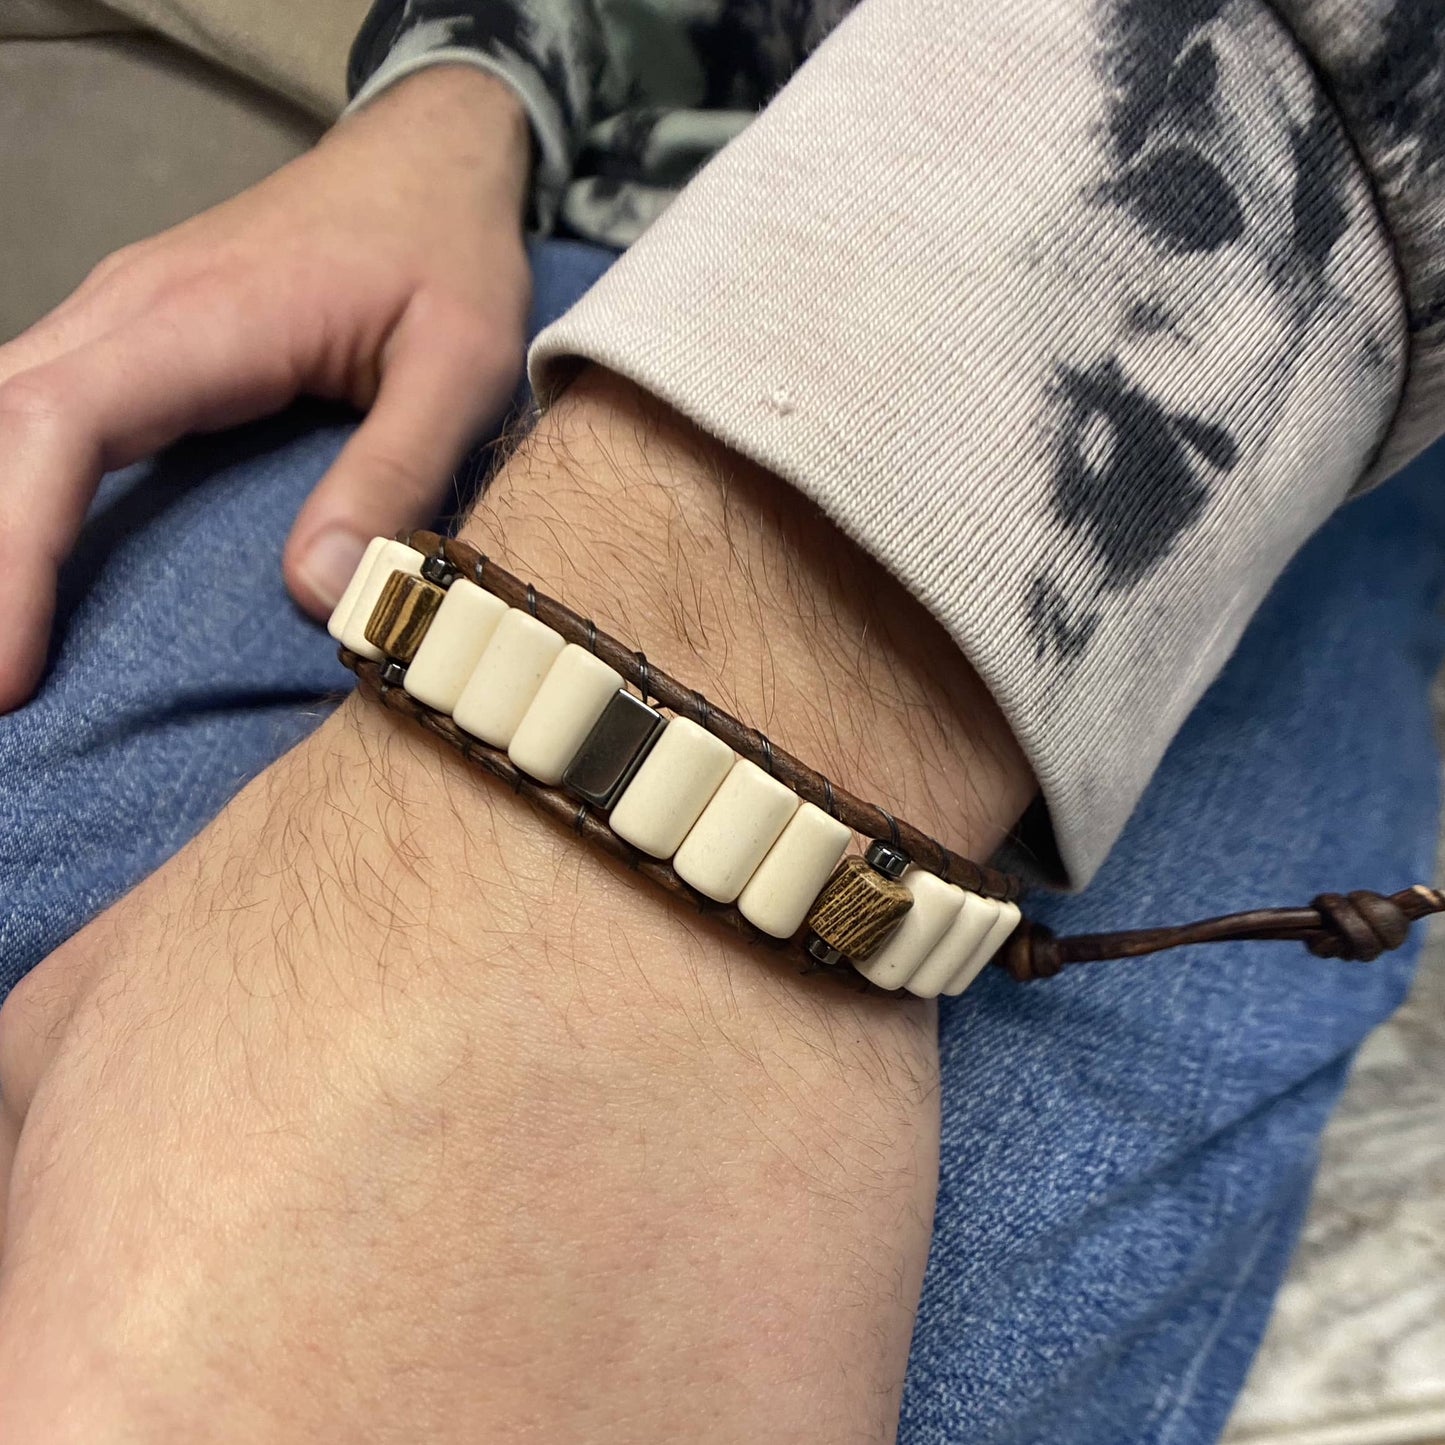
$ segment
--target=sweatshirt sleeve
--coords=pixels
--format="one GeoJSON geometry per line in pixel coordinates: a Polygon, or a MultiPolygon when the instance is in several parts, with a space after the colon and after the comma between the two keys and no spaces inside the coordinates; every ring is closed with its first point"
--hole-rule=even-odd
{"type": "Polygon", "coordinates": [[[1428,175],[1445,149],[1445,123],[1394,136],[1408,77],[1440,96],[1439,33],[1392,33],[1391,7],[1295,0],[1289,15],[1255,0],[862,0],[752,126],[710,163],[591,293],[536,340],[529,368],[544,404],[584,358],[624,374],[807,495],[936,614],[995,695],[1034,765],[1046,807],[1026,837],[1035,877],[1084,885],[1106,855],[1178,727],[1225,661],[1261,598],[1302,542],[1345,498],[1433,435],[1445,373],[1433,340],[1445,320],[1445,279],[1436,242],[1443,197],[1428,175]]]}

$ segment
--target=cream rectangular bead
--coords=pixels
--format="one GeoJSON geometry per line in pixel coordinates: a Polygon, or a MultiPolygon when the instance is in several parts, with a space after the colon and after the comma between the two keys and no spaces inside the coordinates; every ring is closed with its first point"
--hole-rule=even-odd
{"type": "Polygon", "coordinates": [[[911,865],[901,879],[913,898],[913,905],[886,941],[867,959],[854,965],[874,984],[885,989],[896,989],[905,985],[954,922],[963,905],[963,890],[924,870],[911,865]]]}
{"type": "Polygon", "coordinates": [[[797,795],[749,760],[737,760],[677,850],[672,863],[677,874],[698,891],[717,902],[730,903],[736,899],[800,805],[797,795]]]}
{"type": "Polygon", "coordinates": [[[505,602],[465,578],[454,579],[407,672],[403,684],[405,691],[436,711],[450,714],[508,607],[505,602]]]}
{"type": "Polygon", "coordinates": [[[508,749],[511,760],[526,773],[545,784],[556,785],[610,701],[624,685],[620,673],[577,644],[567,644],[555,660],[517,728],[508,749]]]}
{"type": "Polygon", "coordinates": [[[908,991],[924,998],[935,997],[944,992],[960,973],[969,967],[983,941],[998,920],[1001,904],[965,890],[962,908],[947,931],[930,952],[906,984],[908,991]]]}
{"type": "Polygon", "coordinates": [[[739,911],[758,929],[772,937],[789,938],[801,927],[809,911],[841,859],[852,837],[849,828],[813,804],[803,801],[737,898],[739,911]]]}
{"type": "Polygon", "coordinates": [[[641,767],[621,795],[608,820],[613,831],[643,852],[658,858],[672,857],[732,767],[735,755],[729,747],[690,719],[675,717],[667,724],[641,767]]]}
{"type": "MultiPolygon", "coordinates": [[[[382,538],[369,544],[352,582],[364,571],[360,584],[356,588],[349,611],[342,617],[342,605],[346,600],[345,592],[328,625],[328,631],[343,647],[373,662],[383,661],[383,653],[365,638],[365,628],[387,581],[395,570],[418,576],[424,559],[422,553],[400,542],[382,538]],[[371,554],[371,562],[367,567],[366,556],[371,554]]],[[[352,592],[352,584],[348,584],[347,592],[352,592]]]]}
{"type": "Polygon", "coordinates": [[[506,749],[548,672],[565,645],[561,635],[522,610],[510,607],[499,623],[453,708],[453,718],[459,727],[495,747],[506,749]]]}
{"type": "Polygon", "coordinates": [[[340,642],[342,630],[354,607],[359,593],[381,549],[387,545],[388,539],[382,535],[373,538],[367,545],[350,579],[331,613],[327,627],[329,635],[336,641],[340,642]]]}
{"type": "Polygon", "coordinates": [[[993,958],[1018,926],[1022,915],[1018,905],[1010,902],[998,902],[999,915],[968,963],[942,991],[947,996],[959,996],[993,958]]]}

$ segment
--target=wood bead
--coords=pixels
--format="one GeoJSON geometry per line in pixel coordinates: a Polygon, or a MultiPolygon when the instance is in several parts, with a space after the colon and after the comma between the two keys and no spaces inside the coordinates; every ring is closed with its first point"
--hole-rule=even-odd
{"type": "Polygon", "coordinates": [[[757,929],[776,938],[789,938],[799,930],[809,910],[832,875],[852,836],[850,829],[813,804],[803,802],[736,899],[739,910],[757,929]]]}
{"type": "MultiPolygon", "coordinates": [[[[385,585],[395,570],[418,576],[424,558],[422,553],[402,543],[382,538],[369,545],[351,582],[356,583],[358,574],[365,573],[351,598],[351,606],[343,618],[340,601],[333,613],[327,629],[343,647],[370,661],[383,661],[383,653],[365,637],[365,630],[385,585]]],[[[353,591],[349,583],[341,602],[348,600],[345,594],[353,591]]]]}
{"type": "Polygon", "coordinates": [[[735,756],[730,747],[689,719],[676,716],[669,721],[629,785],[623,791],[608,820],[612,830],[641,851],[659,859],[674,854],[732,767],[735,756]]]}
{"type": "Polygon", "coordinates": [[[520,609],[508,608],[455,705],[452,716],[459,727],[495,747],[506,748],[551,667],[565,645],[561,635],[520,609]]]}
{"type": "Polygon", "coordinates": [[[436,711],[451,714],[465,686],[508,608],[505,602],[463,577],[453,580],[408,670],[403,684],[405,691],[436,711]]]}
{"type": "Polygon", "coordinates": [[[923,998],[935,997],[944,992],[962,976],[964,987],[983,964],[973,965],[984,940],[998,920],[1001,903],[965,891],[961,909],[952,924],[907,982],[908,991],[923,998]]]}
{"type": "Polygon", "coordinates": [[[739,758],[732,767],[677,850],[672,862],[675,873],[705,896],[723,904],[736,899],[800,805],[798,796],[751,761],[739,758]]]}
{"type": "Polygon", "coordinates": [[[623,687],[622,675],[580,646],[568,644],[556,658],[517,728],[508,749],[511,760],[527,774],[550,786],[559,783],[569,763],[580,749],[609,702],[623,687]]]}
{"type": "Polygon", "coordinates": [[[364,628],[365,637],[388,658],[405,666],[412,662],[445,597],[443,589],[419,577],[400,571],[393,571],[385,582],[375,607],[364,628]]]}
{"type": "Polygon", "coordinates": [[[904,884],[886,878],[868,865],[861,857],[846,858],[822,893],[807,919],[809,929],[855,964],[868,958],[884,941],[913,906],[913,896],[904,884]]]}
{"type": "Polygon", "coordinates": [[[956,996],[962,993],[992,959],[1016,929],[1022,917],[1021,910],[1016,903],[999,901],[996,905],[998,916],[966,967],[958,971],[952,981],[941,991],[947,996],[956,996]]]}

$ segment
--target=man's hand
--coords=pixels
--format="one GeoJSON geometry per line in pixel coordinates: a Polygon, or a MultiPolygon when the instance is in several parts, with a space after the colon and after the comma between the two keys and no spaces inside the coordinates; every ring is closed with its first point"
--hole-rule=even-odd
{"type": "MultiPolygon", "coordinates": [[[[595,853],[435,742],[356,700],[244,792],[192,845],[28,976],[0,1015],[1,1171],[12,1155],[0,1272],[0,1437],[37,1445],[124,1441],[145,1445],[523,1441],[629,1445],[640,1440],[838,1445],[891,1439],[929,1236],[936,1163],[936,1052],[932,1006],[803,979],[595,853]]],[[[1032,792],[1028,771],[985,691],[920,607],[796,496],[617,380],[586,372],[502,473],[467,534],[818,763],[964,848],[990,849],[1032,792]]]]}
{"type": "Polygon", "coordinates": [[[284,563],[288,584],[301,605],[318,617],[329,611],[368,538],[434,517],[457,464],[477,435],[503,412],[520,377],[531,286],[522,226],[531,145],[521,108],[505,85],[470,67],[442,67],[410,78],[337,127],[311,152],[236,199],[104,261],[74,295],[30,331],[0,350],[0,667],[0,712],[28,698],[43,667],[58,566],[71,547],[101,474],[150,454],[186,432],[217,429],[279,409],[300,393],[345,400],[372,413],[294,524],[284,563]]]}

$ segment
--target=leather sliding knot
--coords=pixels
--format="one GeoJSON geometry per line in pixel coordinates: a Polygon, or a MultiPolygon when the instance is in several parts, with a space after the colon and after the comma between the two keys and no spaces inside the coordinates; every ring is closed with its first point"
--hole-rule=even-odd
{"type": "Polygon", "coordinates": [[[1053,977],[1063,970],[1065,962],[1053,930],[1042,924],[1023,918],[1005,945],[997,962],[1018,982],[1023,983],[1053,977]]]}
{"type": "Polygon", "coordinates": [[[1348,961],[1369,962],[1401,945],[1409,934],[1411,919],[1394,899],[1371,891],[1359,890],[1346,894],[1324,893],[1313,899],[1310,904],[1320,915],[1323,927],[1305,940],[1309,951],[1319,957],[1337,957],[1348,961]]]}

